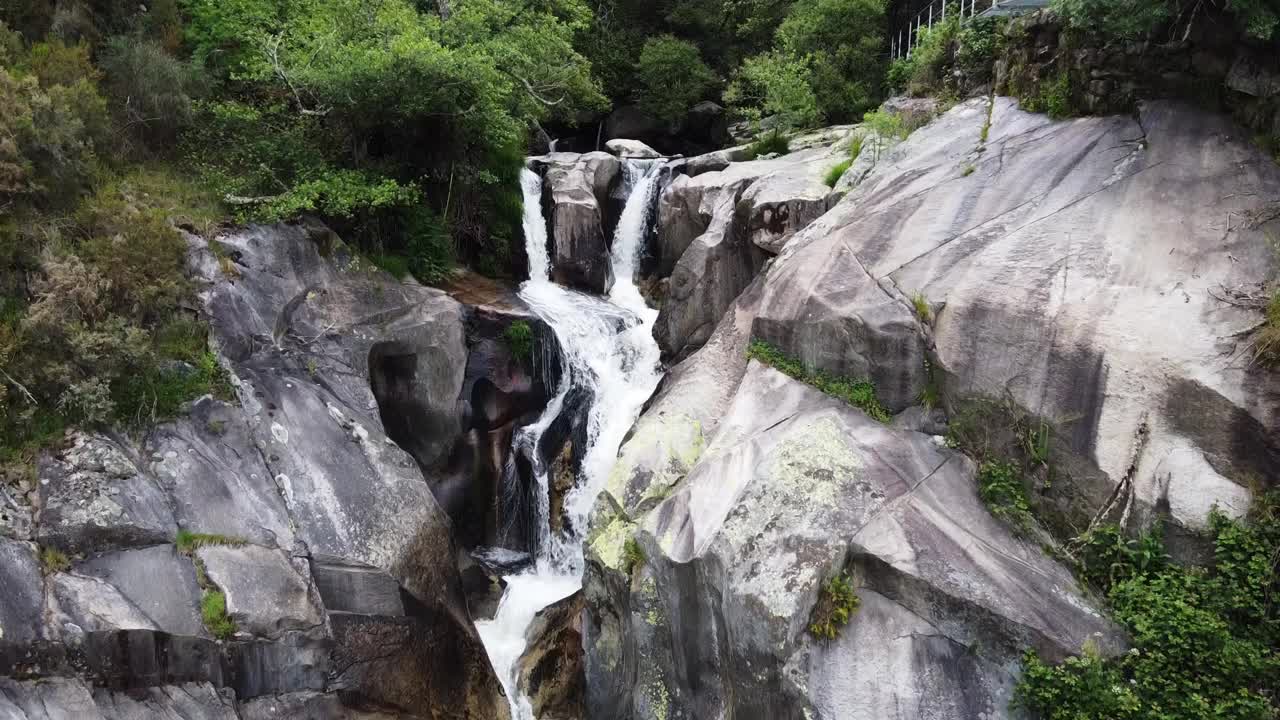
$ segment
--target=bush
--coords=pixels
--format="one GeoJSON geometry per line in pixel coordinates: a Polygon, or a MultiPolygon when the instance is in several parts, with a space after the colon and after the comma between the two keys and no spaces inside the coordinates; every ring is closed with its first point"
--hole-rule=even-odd
{"type": "Polygon", "coordinates": [[[841,573],[831,578],[824,584],[817,603],[811,613],[809,631],[814,637],[825,640],[834,640],[841,630],[850,620],[860,605],[860,600],[854,591],[848,574],[841,573]]]}
{"type": "Polygon", "coordinates": [[[1020,534],[1028,532],[1034,524],[1026,491],[1022,483],[1021,471],[1016,464],[1010,462],[988,461],[979,466],[978,483],[979,496],[992,515],[1005,522],[1016,532],[1020,534]]]}
{"type": "Polygon", "coordinates": [[[885,423],[889,422],[891,415],[878,401],[873,384],[868,381],[833,377],[824,372],[810,370],[799,360],[788,356],[779,349],[762,341],[753,340],[749,346],[747,354],[749,358],[757,360],[791,377],[806,383],[861,410],[873,419],[885,423]]]}
{"type": "Polygon", "coordinates": [[[1091,651],[1057,666],[1047,665],[1032,652],[1026,657],[1024,674],[1015,692],[1015,703],[1046,720],[1229,718],[1235,720],[1269,720],[1277,714],[1273,692],[1280,665],[1276,642],[1280,639],[1280,610],[1272,600],[1280,589],[1280,524],[1275,493],[1256,497],[1249,519],[1236,521],[1214,513],[1209,528],[1214,545],[1213,562],[1206,568],[1181,568],[1168,565],[1154,533],[1134,543],[1123,539],[1115,529],[1104,529],[1085,539],[1082,574],[1105,587],[1114,618],[1131,633],[1132,651],[1108,660],[1091,651]]]}
{"type": "Polygon", "coordinates": [[[1055,0],[1054,8],[1070,27],[1079,30],[1124,39],[1136,39],[1146,36],[1171,17],[1169,0],[1055,0]]]}
{"type": "Polygon", "coordinates": [[[655,117],[673,125],[681,121],[715,79],[703,60],[697,46],[669,35],[662,35],[648,39],[641,52],[637,65],[638,95],[639,105],[655,117]]]}
{"type": "Polygon", "coordinates": [[[204,83],[199,72],[166,52],[158,42],[135,36],[118,36],[109,40],[99,62],[106,73],[108,93],[112,100],[113,111],[120,119],[122,127],[138,140],[153,146],[168,146],[174,143],[179,133],[190,125],[193,116],[192,97],[202,94],[204,83]]]}
{"type": "Polygon", "coordinates": [[[739,69],[725,94],[725,100],[740,114],[758,120],[764,115],[773,116],[782,128],[795,129],[818,126],[823,119],[811,82],[811,75],[807,61],[780,52],[772,52],[747,59],[739,69]]]}

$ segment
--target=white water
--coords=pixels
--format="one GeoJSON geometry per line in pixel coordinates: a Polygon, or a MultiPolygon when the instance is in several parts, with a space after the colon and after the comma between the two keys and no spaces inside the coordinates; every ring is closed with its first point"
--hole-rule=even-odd
{"type": "Polygon", "coordinates": [[[533,468],[540,491],[538,517],[541,536],[533,566],[527,572],[506,578],[507,587],[494,620],[476,623],[493,665],[510,699],[513,720],[535,720],[527,698],[521,697],[516,686],[517,661],[526,648],[525,633],[536,614],[544,608],[579,589],[583,567],[582,537],[592,505],[606,482],[623,439],[661,378],[659,350],[651,332],[658,311],[648,308],[633,281],[642,250],[654,193],[657,189],[662,161],[626,162],[624,182],[630,193],[616,231],[610,260],[615,279],[607,300],[566,289],[550,282],[546,226],[541,213],[541,179],[528,169],[521,175],[525,203],[524,226],[531,279],[522,285],[519,296],[553,329],[564,353],[561,384],[539,421],[521,430],[514,442],[520,447],[535,448],[539,438],[559,413],[571,387],[587,387],[593,394],[587,422],[587,445],[582,456],[582,471],[565,501],[568,531],[552,538],[547,524],[548,498],[547,468],[533,468]]]}

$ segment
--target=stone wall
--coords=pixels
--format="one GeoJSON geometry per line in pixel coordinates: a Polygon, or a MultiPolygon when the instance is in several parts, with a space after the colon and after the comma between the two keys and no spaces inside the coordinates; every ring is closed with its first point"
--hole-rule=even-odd
{"type": "Polygon", "coordinates": [[[1225,110],[1259,136],[1280,137],[1280,46],[1244,38],[1229,16],[1202,12],[1190,25],[1180,24],[1145,41],[1109,41],[1065,30],[1063,22],[1051,11],[1046,10],[1014,20],[1005,30],[1005,51],[996,64],[996,93],[1018,97],[1041,110],[1056,93],[1072,114],[1102,114],[1131,112],[1140,99],[1175,98],[1194,101],[1214,110],[1225,110]]]}

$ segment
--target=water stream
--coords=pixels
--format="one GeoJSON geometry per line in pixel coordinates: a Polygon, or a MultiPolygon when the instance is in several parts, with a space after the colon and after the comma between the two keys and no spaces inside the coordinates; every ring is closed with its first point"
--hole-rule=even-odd
{"type": "Polygon", "coordinates": [[[522,429],[513,440],[517,448],[532,449],[562,409],[567,394],[574,389],[586,389],[592,398],[586,421],[586,446],[574,449],[581,456],[581,471],[565,500],[566,530],[553,536],[548,525],[548,469],[535,459],[534,475],[539,489],[536,520],[539,528],[533,565],[523,573],[505,578],[507,585],[494,620],[476,623],[493,665],[510,699],[513,720],[535,720],[530,703],[517,689],[517,661],[526,648],[525,631],[540,610],[580,589],[583,567],[583,543],[588,514],[615,461],[621,443],[661,378],[659,350],[651,332],[658,313],[647,306],[634,282],[663,161],[625,161],[623,183],[628,197],[614,236],[610,260],[615,280],[606,299],[560,287],[550,281],[546,226],[541,209],[541,177],[527,169],[522,174],[525,237],[531,276],[520,288],[520,297],[554,331],[563,351],[563,373],[555,395],[538,421],[522,429]]]}

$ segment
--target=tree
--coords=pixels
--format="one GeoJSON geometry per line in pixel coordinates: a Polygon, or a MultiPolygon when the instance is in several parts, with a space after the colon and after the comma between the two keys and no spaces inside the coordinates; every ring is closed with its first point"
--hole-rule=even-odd
{"type": "Polygon", "coordinates": [[[811,74],[806,60],[778,52],[771,52],[746,60],[726,92],[725,99],[746,115],[758,119],[761,113],[776,116],[783,128],[792,129],[816,126],[822,122],[822,115],[811,85],[811,74]]]}
{"type": "Polygon", "coordinates": [[[664,35],[647,40],[638,61],[638,99],[641,107],[656,117],[671,124],[679,122],[696,102],[701,99],[708,86],[714,81],[714,77],[702,59],[697,46],[669,35],[664,35]]]}
{"type": "Polygon", "coordinates": [[[799,0],[778,30],[777,43],[780,50],[793,58],[805,58],[810,68],[810,84],[821,112],[830,123],[857,118],[878,103],[882,94],[886,67],[885,38],[885,0],[799,0]]]}

